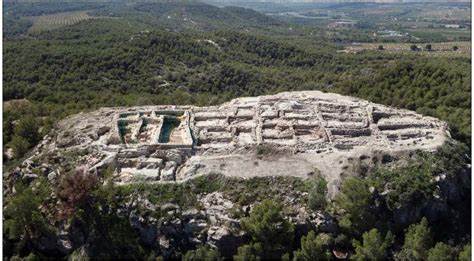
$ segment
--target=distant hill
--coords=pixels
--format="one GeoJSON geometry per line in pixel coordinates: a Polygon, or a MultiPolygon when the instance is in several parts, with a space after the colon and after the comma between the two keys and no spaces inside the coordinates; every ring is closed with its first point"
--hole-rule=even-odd
{"type": "Polygon", "coordinates": [[[254,3],[253,4],[260,3],[258,4],[265,3],[272,3],[286,5],[295,3],[356,3],[402,3],[425,2],[432,2],[447,3],[468,2],[472,2],[469,0],[258,0],[260,1],[252,0],[209,0],[205,2],[216,4],[229,4],[234,5],[254,3]]]}
{"type": "Polygon", "coordinates": [[[229,27],[265,27],[282,24],[282,22],[251,9],[239,7],[225,7],[221,8],[201,2],[191,2],[177,1],[179,2],[155,3],[138,3],[134,5],[133,9],[150,15],[156,19],[160,24],[177,28],[191,28],[208,30],[229,27]]]}
{"type": "Polygon", "coordinates": [[[187,30],[208,30],[231,29],[272,28],[276,26],[285,26],[286,23],[251,9],[233,6],[219,7],[196,1],[135,1],[93,2],[95,3],[76,1],[41,1],[37,2],[25,1],[13,1],[3,2],[3,11],[5,27],[4,34],[8,37],[26,34],[34,24],[38,17],[47,15],[54,16],[63,12],[84,11],[92,17],[108,17],[121,18],[155,27],[159,27],[174,31],[187,30]]]}

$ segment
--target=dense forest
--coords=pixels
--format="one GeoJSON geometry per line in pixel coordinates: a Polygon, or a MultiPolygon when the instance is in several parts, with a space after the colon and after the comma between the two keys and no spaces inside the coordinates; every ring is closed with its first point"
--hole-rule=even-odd
{"type": "MultiPolygon", "coordinates": [[[[71,3],[5,4],[3,54],[3,142],[5,174],[15,168],[59,121],[69,115],[106,106],[123,106],[161,104],[215,105],[237,97],[279,93],[283,91],[318,90],[353,96],[439,118],[447,122],[454,140],[434,154],[418,153],[401,169],[378,168],[358,173],[344,181],[336,198],[329,200],[324,179],[317,178],[308,180],[259,178],[254,180],[229,179],[219,175],[203,177],[181,184],[168,184],[116,186],[110,182],[110,170],[93,177],[71,168],[55,185],[42,176],[34,182],[21,180],[7,186],[16,193],[4,194],[4,256],[5,260],[48,258],[81,258],[85,252],[92,257],[109,259],[119,256],[139,260],[148,259],[219,260],[232,257],[236,260],[333,260],[333,248],[349,254],[356,260],[470,260],[470,179],[469,172],[471,129],[471,57],[429,57],[416,53],[391,53],[368,51],[355,54],[340,52],[339,40],[352,38],[350,32],[340,39],[325,37],[322,29],[290,24],[238,6],[219,8],[197,3],[143,3],[127,6],[116,3],[71,3]],[[220,191],[240,204],[256,203],[250,213],[235,213],[248,237],[235,253],[222,253],[208,246],[192,244],[184,239],[171,251],[165,253],[144,243],[129,221],[126,205],[135,197],[148,196],[153,204],[164,205],[170,201],[183,208],[196,207],[196,195],[220,191]],[[310,231],[302,235],[287,219],[281,188],[290,187],[302,193],[305,207],[336,219],[336,233],[310,231]],[[33,21],[27,17],[88,9],[95,18],[57,29],[28,33],[33,21]],[[83,236],[77,244],[83,246],[70,253],[52,251],[46,247],[63,225],[83,236]]],[[[155,213],[139,213],[167,223],[172,218],[159,211],[155,213]]]]}

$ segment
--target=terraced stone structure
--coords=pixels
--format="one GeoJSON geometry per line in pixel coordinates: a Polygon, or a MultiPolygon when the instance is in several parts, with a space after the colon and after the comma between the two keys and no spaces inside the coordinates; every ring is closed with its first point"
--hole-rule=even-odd
{"type": "Polygon", "coordinates": [[[345,170],[356,160],[374,160],[377,156],[390,157],[416,150],[436,150],[449,136],[446,123],[433,118],[423,116],[410,111],[394,109],[355,98],[315,91],[287,92],[269,96],[239,98],[219,106],[207,107],[181,106],[151,106],[124,108],[104,108],[90,113],[71,116],[59,123],[57,136],[42,144],[37,150],[65,150],[76,148],[87,148],[95,155],[88,161],[91,171],[109,166],[115,167],[115,180],[119,183],[143,181],[149,182],[180,181],[199,175],[211,173],[221,173],[225,175],[245,177],[276,175],[288,175],[307,177],[319,172],[336,186],[345,170]]]}

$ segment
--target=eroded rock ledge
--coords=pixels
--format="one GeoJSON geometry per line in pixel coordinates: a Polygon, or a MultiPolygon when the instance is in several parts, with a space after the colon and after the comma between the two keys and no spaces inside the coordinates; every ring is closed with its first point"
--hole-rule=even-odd
{"type": "Polygon", "coordinates": [[[60,122],[53,134],[49,135],[35,150],[35,158],[47,154],[79,150],[86,151],[85,155],[81,155],[82,161],[92,172],[110,166],[115,169],[114,180],[118,183],[140,182],[164,182],[181,181],[200,175],[212,173],[244,177],[290,175],[304,178],[319,172],[327,178],[330,185],[338,186],[341,174],[351,165],[352,160],[379,160],[417,150],[435,150],[445,142],[449,135],[446,123],[431,117],[425,117],[414,112],[395,109],[350,97],[316,91],[283,92],[277,95],[239,98],[218,106],[206,107],[184,106],[151,106],[120,108],[105,108],[92,112],[73,115],[60,122]]]}

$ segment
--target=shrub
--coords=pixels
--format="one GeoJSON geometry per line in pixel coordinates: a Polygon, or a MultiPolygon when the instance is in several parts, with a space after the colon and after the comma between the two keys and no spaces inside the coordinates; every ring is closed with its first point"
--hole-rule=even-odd
{"type": "Polygon", "coordinates": [[[323,177],[318,176],[313,180],[311,182],[311,188],[309,192],[308,199],[308,205],[310,209],[315,210],[319,210],[323,209],[324,210],[327,204],[327,198],[326,200],[327,192],[327,183],[323,177]]]}
{"type": "Polygon", "coordinates": [[[291,247],[291,243],[293,240],[293,233],[294,229],[292,224],[287,221],[282,213],[282,206],[270,200],[266,200],[255,207],[247,218],[243,218],[241,222],[243,229],[249,233],[254,243],[261,243],[263,252],[263,258],[280,258],[285,249],[291,247]]]}
{"type": "Polygon", "coordinates": [[[261,245],[258,243],[254,244],[252,244],[240,246],[238,249],[237,254],[232,257],[236,261],[257,261],[261,260],[260,255],[262,254],[261,245]]]}
{"type": "Polygon", "coordinates": [[[290,254],[288,253],[286,253],[282,255],[280,259],[282,261],[290,261],[291,259],[290,258],[290,254]]]}
{"type": "Polygon", "coordinates": [[[428,261],[446,261],[455,260],[455,256],[453,248],[450,246],[441,242],[439,242],[434,246],[436,247],[431,248],[428,253],[428,261]]]}
{"type": "MultiPolygon", "coordinates": [[[[102,186],[95,186],[92,178],[85,176],[79,179],[78,184],[84,184],[78,187],[73,183],[80,193],[85,191],[89,191],[89,196],[77,197],[73,197],[74,200],[78,200],[79,204],[76,207],[72,222],[79,225],[88,232],[86,240],[88,254],[98,259],[104,259],[108,260],[117,258],[129,260],[143,260],[148,255],[140,243],[140,238],[137,230],[132,227],[129,218],[131,209],[125,210],[123,209],[124,202],[113,183],[102,186]]],[[[80,175],[89,175],[79,170],[80,175]]]]}
{"type": "Polygon", "coordinates": [[[360,243],[358,240],[354,240],[353,245],[355,249],[355,253],[352,257],[352,259],[357,260],[386,260],[388,255],[388,251],[393,243],[394,239],[393,235],[389,231],[384,239],[380,234],[376,228],[364,233],[362,237],[364,242],[360,243]]]}
{"type": "Polygon", "coordinates": [[[347,249],[351,247],[351,242],[348,236],[344,234],[341,233],[336,236],[334,240],[334,244],[335,248],[340,249],[347,249]]]}
{"type": "Polygon", "coordinates": [[[199,261],[203,260],[208,261],[216,261],[221,260],[219,253],[217,250],[212,249],[208,246],[201,246],[195,250],[191,250],[186,253],[183,258],[184,261],[199,261]]]}
{"type": "Polygon", "coordinates": [[[316,235],[315,231],[311,231],[306,235],[301,238],[301,249],[294,252],[294,261],[305,260],[309,261],[312,260],[332,260],[332,255],[328,247],[333,244],[332,239],[329,234],[320,234],[316,235]]]}
{"type": "Polygon", "coordinates": [[[458,260],[459,259],[461,261],[470,261],[471,259],[471,247],[470,243],[469,243],[465,245],[463,249],[459,254],[458,260]]]}
{"type": "Polygon", "coordinates": [[[271,147],[267,145],[261,145],[261,144],[256,147],[256,153],[258,157],[266,156],[269,155],[274,152],[274,149],[271,147]]]}
{"type": "Polygon", "coordinates": [[[73,173],[67,174],[61,178],[59,185],[57,189],[57,197],[61,200],[62,206],[60,210],[60,215],[64,217],[70,217],[74,213],[75,209],[83,207],[87,200],[91,197],[91,193],[98,185],[98,180],[96,175],[88,173],[87,169],[83,168],[79,168],[73,173]]]}
{"type": "Polygon", "coordinates": [[[27,153],[31,146],[27,139],[24,138],[20,136],[15,135],[12,139],[10,143],[9,142],[9,147],[11,147],[13,149],[14,157],[17,158],[17,159],[22,157],[27,153]]]}
{"type": "Polygon", "coordinates": [[[381,169],[375,172],[371,179],[375,187],[381,192],[386,190],[384,198],[389,209],[392,210],[407,206],[411,204],[417,204],[424,201],[432,196],[436,189],[436,185],[432,181],[432,162],[423,161],[421,164],[413,163],[408,166],[401,168],[386,170],[388,169],[381,169]]]}
{"type": "Polygon", "coordinates": [[[429,250],[432,245],[432,237],[430,229],[426,218],[422,218],[421,222],[417,224],[410,225],[406,232],[405,237],[404,243],[401,251],[399,254],[399,260],[422,260],[426,258],[429,250]]]}
{"type": "Polygon", "coordinates": [[[37,120],[32,116],[27,116],[19,120],[18,124],[15,126],[14,131],[15,135],[19,136],[27,140],[30,144],[34,145],[35,144],[41,139],[38,129],[39,124],[37,120]]]}
{"type": "Polygon", "coordinates": [[[362,179],[352,177],[343,181],[340,192],[335,199],[335,206],[337,210],[341,212],[339,219],[339,225],[346,231],[355,235],[360,235],[375,223],[375,218],[372,209],[371,209],[374,204],[371,192],[370,193],[368,183],[362,179]]]}
{"type": "MultiPolygon", "coordinates": [[[[40,207],[46,200],[50,192],[50,188],[48,186],[46,181],[40,180],[34,188],[32,186],[28,187],[20,183],[15,184],[15,188],[17,192],[12,198],[8,200],[4,209],[4,239],[9,244],[14,245],[14,250],[17,254],[23,252],[30,245],[32,241],[37,239],[41,236],[49,234],[52,231],[47,220],[41,212],[40,207]]],[[[9,251],[13,251],[13,249],[6,249],[9,251]]]]}

